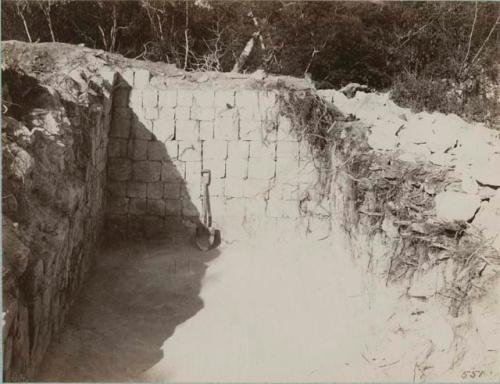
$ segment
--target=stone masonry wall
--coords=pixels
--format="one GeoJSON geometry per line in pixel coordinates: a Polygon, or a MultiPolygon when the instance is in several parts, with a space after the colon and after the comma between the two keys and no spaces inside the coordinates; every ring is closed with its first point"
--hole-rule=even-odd
{"type": "Polygon", "coordinates": [[[212,177],[209,189],[211,208],[215,224],[229,231],[242,226],[249,231],[267,224],[285,223],[295,225],[299,216],[299,197],[317,177],[306,143],[299,142],[292,130],[290,121],[279,113],[279,94],[285,91],[246,88],[237,81],[224,79],[203,82],[177,81],[174,85],[168,77],[153,76],[145,69],[123,71],[114,97],[113,117],[108,150],[108,192],[107,215],[109,227],[115,231],[152,233],[170,229],[182,222],[195,221],[201,211],[201,169],[210,169],[212,177]]]}

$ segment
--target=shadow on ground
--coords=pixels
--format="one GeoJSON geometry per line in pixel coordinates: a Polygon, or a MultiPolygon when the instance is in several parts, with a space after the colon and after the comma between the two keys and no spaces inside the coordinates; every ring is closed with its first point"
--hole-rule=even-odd
{"type": "Polygon", "coordinates": [[[170,240],[151,240],[115,243],[104,246],[98,254],[95,269],[70,313],[62,332],[49,349],[36,377],[36,381],[66,382],[71,381],[131,381],[162,359],[163,355],[161,348],[165,340],[171,336],[177,326],[193,316],[203,308],[203,302],[199,295],[208,262],[217,257],[220,251],[214,250],[204,253],[184,242],[175,244],[170,240]]]}

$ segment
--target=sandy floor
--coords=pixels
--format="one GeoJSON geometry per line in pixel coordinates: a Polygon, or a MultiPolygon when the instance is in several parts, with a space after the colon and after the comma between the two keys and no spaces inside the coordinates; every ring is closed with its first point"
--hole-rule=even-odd
{"type": "MultiPolygon", "coordinates": [[[[96,270],[75,307],[62,335],[48,353],[37,379],[47,381],[170,381],[174,382],[217,381],[290,381],[299,382],[340,381],[412,381],[433,370],[437,377],[453,363],[453,332],[444,315],[428,306],[421,310],[420,304],[400,300],[398,291],[379,286],[353,265],[345,255],[336,254],[331,245],[321,241],[273,242],[238,242],[222,245],[219,250],[204,255],[190,246],[156,242],[123,244],[102,250],[96,270]]],[[[461,378],[458,370],[453,376],[440,376],[455,382],[461,378]]]]}

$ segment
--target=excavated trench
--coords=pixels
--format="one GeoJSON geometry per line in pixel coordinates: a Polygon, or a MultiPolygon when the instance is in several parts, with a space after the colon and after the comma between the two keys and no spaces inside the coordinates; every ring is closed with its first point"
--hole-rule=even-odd
{"type": "MultiPolygon", "coordinates": [[[[3,42],[6,111],[3,119],[4,303],[4,379],[14,381],[266,381],[459,381],[477,377],[481,382],[498,379],[499,313],[497,251],[470,223],[485,214],[484,204],[472,220],[436,220],[436,194],[445,193],[455,176],[448,167],[402,159],[397,154],[373,150],[373,127],[344,114],[299,79],[279,77],[258,78],[208,73],[185,73],[165,65],[132,61],[98,51],[64,45],[3,42]],[[201,210],[201,169],[211,169],[210,200],[214,225],[222,231],[221,247],[203,254],[191,243],[201,210]]],[[[490,188],[487,202],[495,201],[495,188],[490,188]]]]}

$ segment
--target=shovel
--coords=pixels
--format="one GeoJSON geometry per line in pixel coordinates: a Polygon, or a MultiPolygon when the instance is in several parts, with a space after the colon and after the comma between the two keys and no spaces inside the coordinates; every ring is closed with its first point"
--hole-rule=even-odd
{"type": "Polygon", "coordinates": [[[220,231],[212,227],[212,218],[209,199],[208,189],[211,179],[211,174],[210,170],[201,170],[201,176],[203,189],[201,223],[197,225],[195,238],[196,246],[202,251],[207,251],[216,248],[221,242],[221,236],[220,231]]]}

